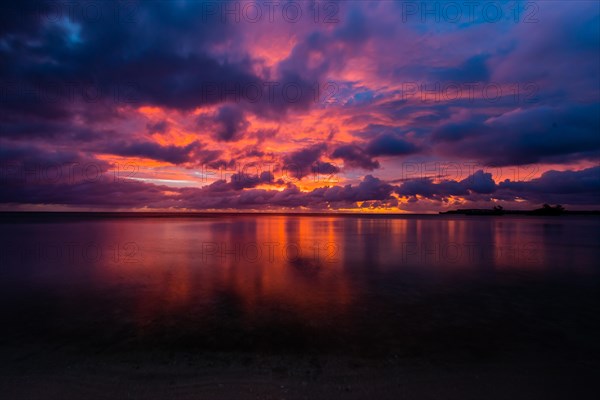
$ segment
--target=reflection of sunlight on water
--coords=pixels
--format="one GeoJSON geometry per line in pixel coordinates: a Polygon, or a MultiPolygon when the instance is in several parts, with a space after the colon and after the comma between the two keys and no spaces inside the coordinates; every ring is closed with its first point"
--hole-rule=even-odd
{"type": "Polygon", "coordinates": [[[95,270],[99,279],[109,286],[124,285],[133,289],[131,295],[135,297],[137,319],[142,326],[152,320],[155,314],[163,315],[186,310],[200,314],[214,311],[214,303],[225,295],[236,299],[245,315],[253,316],[270,304],[293,310],[297,318],[316,320],[327,317],[327,310],[341,313],[352,301],[348,280],[340,270],[343,262],[343,255],[338,246],[341,229],[334,225],[340,221],[332,217],[319,219],[283,216],[266,218],[236,218],[205,221],[176,220],[158,223],[136,221],[117,224],[119,232],[114,234],[124,237],[136,237],[143,257],[143,262],[120,265],[99,265],[95,270]]]}
{"type": "Polygon", "coordinates": [[[542,255],[539,251],[539,239],[535,241],[531,241],[532,235],[536,235],[532,229],[532,225],[523,223],[517,220],[503,220],[495,219],[492,228],[493,241],[490,245],[491,258],[494,262],[496,267],[500,269],[520,268],[537,269],[543,268],[543,264],[542,255]]]}
{"type": "Polygon", "coordinates": [[[543,218],[477,217],[414,217],[398,218],[314,216],[222,216],[210,218],[132,219],[86,221],[82,223],[60,223],[0,225],[6,248],[26,252],[13,257],[4,253],[4,273],[15,271],[21,281],[28,281],[59,292],[65,288],[109,296],[142,329],[166,318],[182,318],[200,323],[223,313],[232,315],[235,320],[251,324],[257,321],[288,317],[307,324],[327,324],[356,314],[364,301],[371,301],[384,287],[405,288],[391,291],[391,296],[405,296],[406,282],[417,274],[425,279],[466,275],[495,279],[487,273],[515,270],[541,274],[554,270],[568,270],[579,273],[594,272],[598,254],[596,221],[576,218],[547,219],[543,218]],[[77,251],[91,244],[104,252],[97,259],[79,258],[50,260],[39,256],[45,247],[69,249],[72,243],[78,243],[77,251]]]}

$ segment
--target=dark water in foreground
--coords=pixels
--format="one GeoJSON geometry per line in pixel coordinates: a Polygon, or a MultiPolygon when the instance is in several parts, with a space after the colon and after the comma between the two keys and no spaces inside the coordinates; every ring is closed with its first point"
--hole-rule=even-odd
{"type": "Polygon", "coordinates": [[[217,216],[208,218],[93,219],[5,221],[0,224],[1,249],[0,294],[3,326],[0,345],[13,359],[4,358],[4,367],[50,349],[59,356],[62,348],[92,357],[157,352],[240,354],[251,364],[253,356],[279,354],[317,357],[355,356],[370,359],[438,362],[485,363],[549,358],[569,363],[583,360],[596,368],[599,354],[600,220],[596,217],[518,217],[412,216],[400,218],[301,216],[217,216]]]}

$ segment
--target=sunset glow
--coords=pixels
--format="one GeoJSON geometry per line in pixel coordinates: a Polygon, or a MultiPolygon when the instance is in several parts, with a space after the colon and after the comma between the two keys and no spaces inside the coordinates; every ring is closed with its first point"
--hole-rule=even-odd
{"type": "Polygon", "coordinates": [[[212,400],[354,400],[585,399],[597,397],[600,358],[600,0],[465,0],[8,0],[0,3],[0,288],[0,397],[13,400],[143,399],[212,400]]]}
{"type": "Polygon", "coordinates": [[[156,2],[124,11],[107,1],[102,15],[110,24],[77,12],[60,14],[43,1],[29,9],[7,9],[2,18],[14,16],[19,23],[4,22],[0,44],[2,93],[0,135],[3,190],[0,201],[3,210],[162,210],[405,212],[431,213],[457,207],[484,208],[499,204],[507,208],[533,208],[545,203],[561,203],[574,210],[598,207],[600,134],[598,8],[596,2],[560,3],[501,2],[494,11],[478,9],[456,21],[445,3],[432,3],[428,12],[415,2],[290,2],[270,14],[261,15],[260,3],[182,1],[156,2]],[[299,6],[302,17],[293,18],[299,6]]]}

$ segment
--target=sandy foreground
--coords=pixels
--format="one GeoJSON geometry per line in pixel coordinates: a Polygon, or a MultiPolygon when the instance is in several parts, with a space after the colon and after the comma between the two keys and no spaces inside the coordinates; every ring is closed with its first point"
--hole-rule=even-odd
{"type": "Polygon", "coordinates": [[[346,326],[343,319],[334,319],[322,325],[300,324],[285,310],[260,309],[269,318],[255,319],[249,328],[231,308],[225,307],[212,319],[200,319],[168,314],[149,322],[149,330],[142,334],[129,318],[112,312],[123,304],[122,299],[114,302],[85,301],[85,296],[69,299],[67,311],[55,305],[64,303],[52,298],[30,298],[32,309],[7,296],[3,330],[0,336],[0,399],[7,399],[413,399],[541,399],[595,399],[600,392],[597,306],[595,285],[560,290],[529,284],[522,289],[502,287],[492,291],[472,292],[466,298],[453,294],[423,305],[390,304],[388,308],[360,314],[361,322],[346,326]],[[524,289],[530,297],[526,302],[522,295],[524,289]],[[489,304],[481,300],[491,297],[489,304]]]}
{"type": "Polygon", "coordinates": [[[338,356],[268,355],[220,353],[179,353],[149,352],[145,354],[112,354],[106,349],[97,354],[78,354],[71,348],[18,348],[2,349],[0,391],[6,399],[333,399],[587,399],[600,390],[597,378],[600,369],[598,365],[584,360],[561,361],[549,354],[546,360],[524,358],[517,360],[495,360],[491,362],[470,362],[454,363],[442,360],[428,361],[423,359],[367,358],[338,356]]]}

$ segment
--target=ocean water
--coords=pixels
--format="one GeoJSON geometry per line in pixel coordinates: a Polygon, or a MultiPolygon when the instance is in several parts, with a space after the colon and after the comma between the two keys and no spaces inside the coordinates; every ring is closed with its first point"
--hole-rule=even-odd
{"type": "Polygon", "coordinates": [[[62,218],[36,217],[1,221],[0,296],[3,322],[2,347],[29,346],[46,349],[64,346],[80,352],[120,354],[159,350],[205,353],[354,355],[362,357],[443,360],[495,360],[514,357],[535,357],[550,351],[567,357],[598,356],[597,335],[600,331],[597,318],[600,265],[600,219],[592,217],[364,216],[209,215],[160,218],[62,218]]]}

